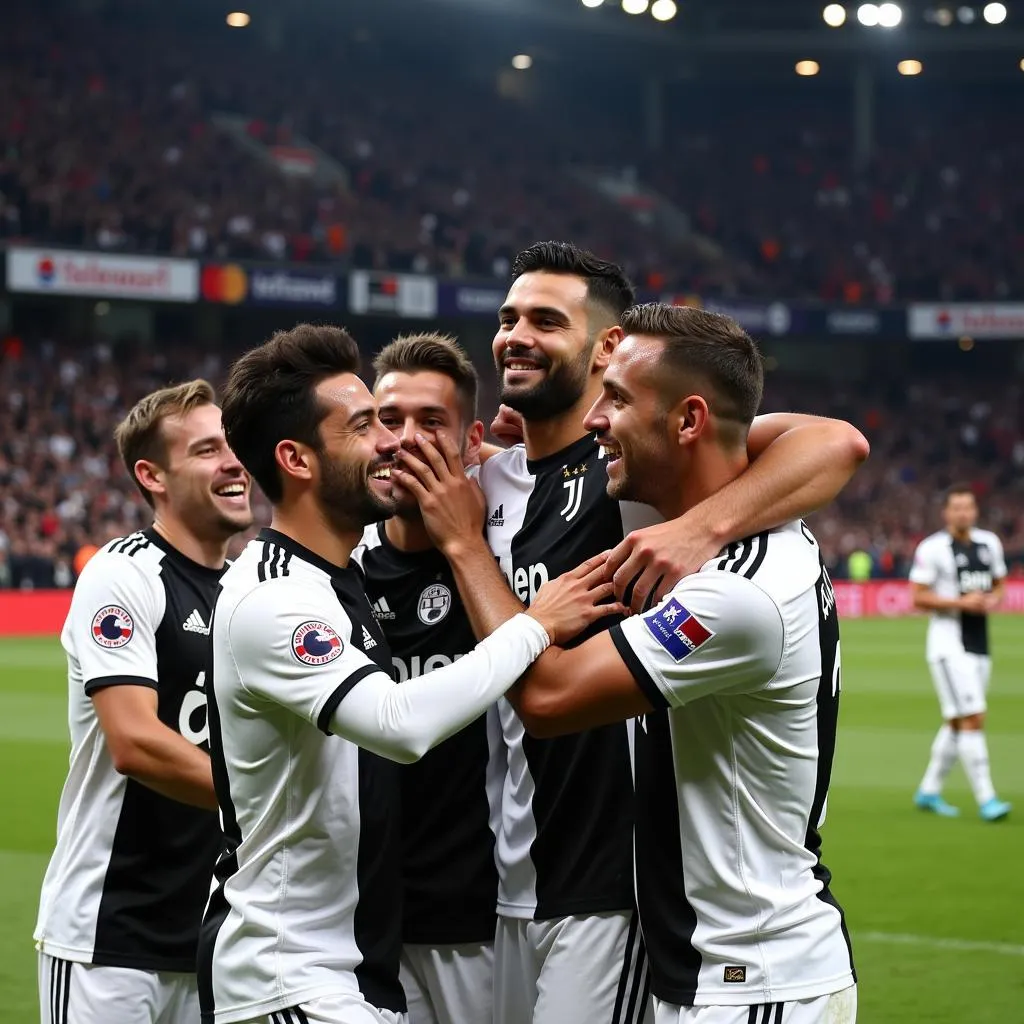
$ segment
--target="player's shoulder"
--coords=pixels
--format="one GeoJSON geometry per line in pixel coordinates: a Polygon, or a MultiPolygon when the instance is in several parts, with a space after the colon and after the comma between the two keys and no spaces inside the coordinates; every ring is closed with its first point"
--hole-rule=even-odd
{"type": "Polygon", "coordinates": [[[83,568],[76,585],[76,593],[107,588],[116,589],[162,589],[161,573],[165,552],[141,531],[109,541],[91,557],[83,568]]]}
{"type": "Polygon", "coordinates": [[[527,458],[525,444],[520,443],[498,452],[483,462],[479,468],[479,480],[481,484],[505,477],[528,476],[527,458]]]}
{"type": "Polygon", "coordinates": [[[249,542],[231,565],[225,571],[221,581],[222,591],[240,600],[243,595],[255,593],[276,595],[283,591],[331,589],[331,573],[299,556],[289,547],[273,540],[258,537],[249,542]]]}
{"type": "Polygon", "coordinates": [[[1001,548],[1001,542],[997,534],[991,531],[975,527],[971,531],[971,539],[976,543],[982,544],[989,547],[1001,548]]]}
{"type": "Polygon", "coordinates": [[[950,536],[948,532],[944,530],[939,530],[923,538],[919,543],[916,550],[917,554],[923,557],[932,557],[943,551],[947,551],[951,549],[950,536]]]}
{"type": "Polygon", "coordinates": [[[373,552],[382,550],[383,540],[381,535],[384,524],[379,522],[370,524],[365,527],[359,542],[353,550],[351,556],[351,563],[361,571],[365,572],[367,562],[373,552]]]}

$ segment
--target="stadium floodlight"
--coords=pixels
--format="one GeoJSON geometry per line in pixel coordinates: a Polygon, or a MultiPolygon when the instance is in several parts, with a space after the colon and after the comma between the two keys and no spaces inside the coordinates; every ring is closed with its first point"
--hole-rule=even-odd
{"type": "Polygon", "coordinates": [[[872,3],[865,3],[860,5],[857,11],[857,16],[859,23],[866,27],[873,27],[878,25],[879,19],[879,9],[877,5],[872,3]]]}
{"type": "Polygon", "coordinates": [[[963,24],[972,24],[976,19],[977,14],[974,8],[967,6],[960,6],[957,11],[957,19],[963,24]]]}
{"type": "Polygon", "coordinates": [[[1019,64],[1020,69],[1023,73],[1024,71],[1024,58],[1022,58],[1019,64]]]}
{"type": "Polygon", "coordinates": [[[580,0],[584,7],[591,8],[595,8],[601,6],[605,0],[580,0]]]}
{"type": "Polygon", "coordinates": [[[624,12],[631,15],[640,15],[647,11],[649,4],[649,0],[621,0],[621,6],[624,12]]]}
{"type": "Polygon", "coordinates": [[[238,11],[229,13],[226,17],[226,21],[227,25],[233,28],[243,28],[249,25],[251,20],[250,15],[245,12],[238,11]]]}
{"type": "Polygon", "coordinates": [[[895,3],[883,3],[878,8],[878,23],[880,27],[887,28],[895,28],[900,24],[903,14],[901,7],[895,3]]]}
{"type": "Polygon", "coordinates": [[[1001,24],[1007,18],[1007,9],[1004,3],[997,2],[987,3],[983,10],[983,17],[986,22],[993,25],[1001,24]]]}
{"type": "Polygon", "coordinates": [[[524,71],[532,67],[533,61],[532,57],[527,54],[518,54],[513,57],[511,62],[514,69],[524,71]]]}
{"type": "Polygon", "coordinates": [[[824,8],[822,16],[825,23],[830,27],[837,28],[841,26],[845,23],[847,15],[845,8],[841,4],[835,3],[831,3],[824,8]]]}
{"type": "Polygon", "coordinates": [[[935,10],[935,22],[941,27],[949,27],[954,22],[954,14],[951,8],[945,7],[935,10]]]}
{"type": "Polygon", "coordinates": [[[651,7],[651,15],[656,21],[666,22],[675,17],[677,13],[677,5],[675,0],[655,0],[651,7]]]}
{"type": "Polygon", "coordinates": [[[915,76],[921,74],[923,67],[922,63],[918,60],[914,59],[906,59],[899,62],[897,66],[898,72],[904,76],[915,76]]]}
{"type": "Polygon", "coordinates": [[[809,77],[817,75],[820,70],[820,66],[817,61],[807,59],[796,62],[795,71],[797,75],[804,77],[809,77]]]}

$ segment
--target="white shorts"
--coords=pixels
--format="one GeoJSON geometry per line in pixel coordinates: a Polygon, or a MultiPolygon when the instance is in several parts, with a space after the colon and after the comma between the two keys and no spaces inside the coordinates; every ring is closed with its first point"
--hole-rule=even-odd
{"type": "Polygon", "coordinates": [[[928,663],[939,700],[943,719],[948,721],[970,715],[986,712],[986,698],[991,671],[991,657],[957,651],[940,659],[930,659],[928,663]]]}
{"type": "Polygon", "coordinates": [[[332,995],[314,999],[297,1006],[280,1010],[245,1021],[244,1024],[409,1024],[406,1015],[374,1007],[366,1003],[360,996],[347,995],[332,995]]]}
{"type": "Polygon", "coordinates": [[[544,921],[536,921],[499,917],[495,941],[494,1024],[654,1024],[646,954],[635,914],[616,912],[544,921]]]}
{"type": "Polygon", "coordinates": [[[857,989],[855,985],[836,993],[811,999],[754,1006],[704,1006],[682,1007],[655,999],[655,1024],[855,1024],[857,1009],[857,989]]]}
{"type": "Polygon", "coordinates": [[[68,961],[40,953],[38,957],[38,976],[41,1024],[200,1024],[200,1009],[195,973],[157,972],[68,961]]]}
{"type": "Polygon", "coordinates": [[[432,945],[407,944],[402,947],[400,976],[407,997],[409,1024],[492,1024],[493,1014],[494,944],[472,944],[432,945]]]}

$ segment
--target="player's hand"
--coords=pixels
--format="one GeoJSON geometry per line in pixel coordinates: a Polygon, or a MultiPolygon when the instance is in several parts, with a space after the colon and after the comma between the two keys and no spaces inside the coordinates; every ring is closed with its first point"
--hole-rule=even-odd
{"type": "Polygon", "coordinates": [[[615,601],[600,604],[612,595],[612,585],[607,580],[605,569],[607,551],[586,561],[576,568],[543,585],[538,591],[527,612],[545,628],[553,644],[564,644],[597,620],[612,614],[623,614],[626,609],[615,601]]]}
{"type": "Polygon", "coordinates": [[[458,447],[446,432],[438,430],[433,443],[423,434],[416,433],[418,454],[402,449],[396,455],[396,466],[392,473],[397,483],[415,496],[427,530],[435,545],[447,556],[456,545],[470,539],[482,539],[485,510],[484,495],[478,484],[466,476],[458,447]]]}
{"type": "Polygon", "coordinates": [[[961,597],[959,601],[960,610],[970,613],[977,614],[982,614],[989,610],[987,604],[986,600],[989,595],[979,592],[972,592],[961,597]]]}
{"type": "Polygon", "coordinates": [[[524,438],[522,415],[505,405],[500,405],[497,413],[490,427],[491,434],[505,444],[511,446],[522,442],[524,438]]]}
{"type": "Polygon", "coordinates": [[[686,576],[696,571],[721,550],[721,543],[698,523],[691,524],[686,516],[632,532],[610,552],[606,568],[613,583],[616,598],[626,603],[632,612],[640,613],[656,605],[686,576]]]}
{"type": "Polygon", "coordinates": [[[984,593],[984,608],[985,612],[993,612],[997,610],[1002,602],[1002,595],[992,592],[984,593]]]}

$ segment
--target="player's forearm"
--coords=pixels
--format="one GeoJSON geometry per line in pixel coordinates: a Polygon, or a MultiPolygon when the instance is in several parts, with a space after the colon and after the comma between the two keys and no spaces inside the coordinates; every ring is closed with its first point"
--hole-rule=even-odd
{"type": "Polygon", "coordinates": [[[162,725],[156,725],[152,731],[119,740],[114,744],[108,742],[116,770],[168,798],[197,807],[214,810],[218,807],[213,781],[210,758],[205,752],[162,725]]]}
{"type": "Polygon", "coordinates": [[[512,592],[493,555],[482,539],[478,542],[474,540],[445,551],[463,603],[475,635],[479,639],[489,636],[502,624],[523,610],[524,606],[512,592]]]}
{"type": "Polygon", "coordinates": [[[339,705],[332,719],[332,731],[379,755],[403,763],[410,763],[473,721],[509,689],[514,682],[546,648],[550,642],[544,629],[529,615],[518,615],[452,664],[398,685],[379,672],[359,682],[339,705]]]}
{"type": "MultiPolygon", "coordinates": [[[[842,421],[799,417],[799,425],[791,425],[764,448],[744,473],[691,510],[688,517],[699,522],[723,544],[770,529],[810,514],[834,500],[868,454],[867,442],[856,428],[842,421]]],[[[781,423],[794,424],[797,418],[779,413],[781,423]]],[[[766,435],[762,427],[761,440],[751,444],[753,455],[766,435]]],[[[758,417],[762,421],[773,421],[775,417],[758,417]]]]}
{"type": "Polygon", "coordinates": [[[962,611],[962,603],[960,598],[948,598],[942,597],[929,590],[916,590],[913,596],[914,605],[917,609],[925,611],[962,611]]]}

